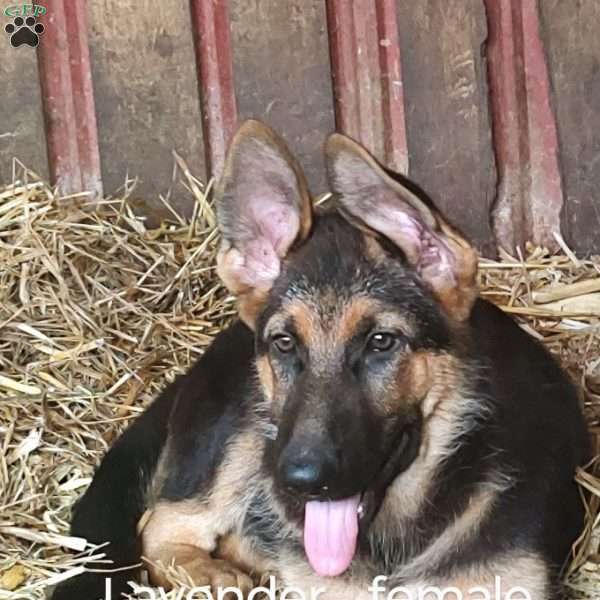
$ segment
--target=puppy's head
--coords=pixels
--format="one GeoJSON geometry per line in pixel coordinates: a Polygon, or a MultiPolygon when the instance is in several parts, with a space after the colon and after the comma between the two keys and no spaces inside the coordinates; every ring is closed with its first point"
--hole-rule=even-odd
{"type": "Polygon", "coordinates": [[[278,428],[277,438],[268,444],[264,462],[290,518],[303,525],[305,549],[312,566],[322,575],[337,575],[347,568],[354,553],[359,528],[366,528],[379,508],[388,486],[418,456],[433,387],[453,381],[446,358],[453,353],[454,333],[468,317],[476,296],[476,252],[411,185],[388,173],[359,145],[338,133],[329,138],[326,149],[329,180],[336,199],[336,210],[315,214],[304,176],[282,141],[264,125],[253,121],[245,123],[234,138],[217,192],[219,219],[223,241],[217,264],[221,278],[238,298],[241,318],[256,332],[256,366],[271,418],[278,428]]]}

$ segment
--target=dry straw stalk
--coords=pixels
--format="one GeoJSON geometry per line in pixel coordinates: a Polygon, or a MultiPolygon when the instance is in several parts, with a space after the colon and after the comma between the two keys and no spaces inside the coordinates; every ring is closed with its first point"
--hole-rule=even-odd
{"type": "MultiPolygon", "coordinates": [[[[129,420],[137,415],[165,384],[191,364],[235,313],[234,303],[221,286],[215,274],[216,229],[214,211],[203,186],[183,165],[183,172],[195,209],[190,221],[177,218],[151,230],[131,210],[127,193],[122,197],[102,200],[93,211],[83,197],[62,199],[33,174],[23,168],[13,184],[0,191],[0,598],[41,599],[48,586],[80,572],[91,558],[103,557],[103,549],[68,535],[69,508],[90,482],[94,467],[129,420]]],[[[600,431],[600,259],[577,260],[561,238],[566,253],[550,257],[542,248],[528,248],[526,257],[503,256],[501,261],[481,261],[481,293],[518,317],[524,329],[548,345],[581,387],[591,429],[600,431]]],[[[578,474],[589,515],[566,579],[572,598],[597,598],[600,588],[600,558],[598,554],[600,481],[591,468],[578,474]]],[[[170,569],[171,580],[180,585],[190,584],[184,574],[170,569]]]]}

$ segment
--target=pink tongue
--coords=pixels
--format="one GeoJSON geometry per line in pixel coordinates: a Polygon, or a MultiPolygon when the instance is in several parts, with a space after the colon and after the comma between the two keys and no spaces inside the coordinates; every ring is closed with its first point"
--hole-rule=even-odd
{"type": "Polygon", "coordinates": [[[336,576],[342,574],[349,566],[355,553],[358,533],[358,510],[360,495],[350,498],[337,501],[311,501],[306,504],[305,512],[304,539],[305,552],[311,565],[317,574],[321,576],[336,576]]]}

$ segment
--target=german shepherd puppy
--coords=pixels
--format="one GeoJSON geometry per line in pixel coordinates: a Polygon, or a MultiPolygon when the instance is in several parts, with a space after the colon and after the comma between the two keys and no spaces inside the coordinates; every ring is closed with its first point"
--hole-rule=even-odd
{"type": "MultiPolygon", "coordinates": [[[[477,252],[414,185],[382,168],[364,148],[341,134],[330,135],[326,145],[327,170],[334,201],[329,210],[315,210],[301,168],[275,133],[257,121],[247,121],[235,135],[216,195],[222,243],[217,265],[221,279],[238,300],[240,320],[218,335],[201,360],[167,389],[121,437],[107,455],[73,514],[72,533],[98,543],[110,541],[107,552],[118,568],[139,563],[140,558],[184,567],[197,585],[251,587],[255,574],[276,573],[278,584],[325,600],[385,598],[385,590],[402,586],[393,598],[554,598],[558,591],[559,571],[582,524],[582,509],[574,479],[575,468],[586,460],[587,437],[575,389],[548,353],[499,309],[477,296],[477,252]],[[521,596],[506,591],[517,586],[526,590],[521,596]]],[[[59,586],[54,600],[92,600],[105,594],[104,574],[88,572],[59,586]]],[[[131,572],[112,573],[112,598],[127,590],[131,572]]],[[[149,566],[155,585],[166,584],[158,568],[149,566]]]]}

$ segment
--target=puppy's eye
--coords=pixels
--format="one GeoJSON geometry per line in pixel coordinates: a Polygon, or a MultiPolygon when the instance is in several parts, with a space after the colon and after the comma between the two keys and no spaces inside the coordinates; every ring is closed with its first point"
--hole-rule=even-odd
{"type": "Polygon", "coordinates": [[[395,334],[384,332],[376,332],[369,337],[367,344],[367,350],[371,352],[388,352],[397,347],[399,343],[399,339],[395,334]]]}
{"type": "Polygon", "coordinates": [[[272,346],[279,352],[284,354],[292,352],[296,347],[296,343],[294,338],[289,335],[284,334],[273,337],[271,341],[272,346]]]}

